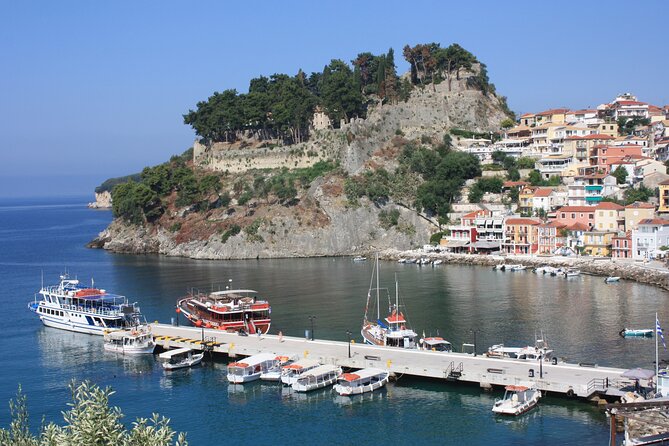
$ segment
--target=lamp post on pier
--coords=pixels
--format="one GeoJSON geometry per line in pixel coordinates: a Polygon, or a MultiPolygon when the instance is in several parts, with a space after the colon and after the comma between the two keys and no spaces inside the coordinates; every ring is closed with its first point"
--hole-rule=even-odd
{"type": "Polygon", "coordinates": [[[312,315],[308,317],[311,323],[311,339],[313,342],[314,338],[314,319],[316,319],[316,316],[314,315],[312,315]]]}
{"type": "Polygon", "coordinates": [[[479,331],[479,329],[469,329],[470,333],[473,333],[474,337],[474,355],[476,358],[477,354],[477,334],[479,331]]]}
{"type": "Polygon", "coordinates": [[[347,331],[348,339],[348,358],[351,358],[351,335],[352,335],[351,331],[347,331]]]}

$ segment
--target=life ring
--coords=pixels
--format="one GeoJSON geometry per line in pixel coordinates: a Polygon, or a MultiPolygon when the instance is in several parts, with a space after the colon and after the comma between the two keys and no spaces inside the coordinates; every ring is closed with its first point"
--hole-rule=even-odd
{"type": "Polygon", "coordinates": [[[575,393],[573,389],[571,388],[570,387],[567,391],[567,396],[572,397],[574,397],[575,393]]]}

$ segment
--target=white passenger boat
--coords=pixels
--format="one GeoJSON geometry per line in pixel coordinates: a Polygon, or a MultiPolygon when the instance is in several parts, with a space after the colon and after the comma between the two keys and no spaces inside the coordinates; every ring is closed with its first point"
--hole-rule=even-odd
{"type": "Polygon", "coordinates": [[[139,307],[134,303],[128,303],[127,297],[109,293],[103,289],[95,288],[93,284],[89,287],[83,285],[76,279],[70,279],[68,274],[60,275],[60,281],[58,285],[44,286],[36,293],[34,301],[29,303],[29,309],[36,313],[44,325],[65,330],[103,336],[105,331],[125,329],[139,326],[143,321],[139,307]]]}
{"type": "Polygon", "coordinates": [[[388,315],[383,322],[380,317],[380,296],[378,262],[378,255],[370,282],[361,332],[364,342],[371,345],[388,346],[409,349],[413,349],[417,348],[417,341],[418,335],[409,327],[406,319],[400,307],[399,300],[399,290],[397,280],[394,305],[390,300],[390,296],[387,289],[384,289],[388,300],[388,315]],[[376,321],[370,320],[374,311],[376,309],[376,321]],[[376,277],[376,288],[371,287],[376,277]],[[376,298],[376,302],[373,301],[373,294],[376,298]]]}
{"type": "Polygon", "coordinates": [[[441,337],[428,337],[421,340],[421,344],[423,349],[431,351],[452,352],[452,344],[441,337]]]}
{"type": "Polygon", "coordinates": [[[298,358],[295,354],[295,356],[282,355],[278,355],[274,357],[277,361],[276,365],[266,371],[261,373],[260,379],[264,381],[280,381],[282,376],[282,367],[294,363],[298,358]]]}
{"type": "Polygon", "coordinates": [[[104,349],[108,351],[119,353],[132,355],[137,354],[152,354],[155,347],[155,343],[149,325],[140,325],[129,329],[108,331],[104,333],[104,349]]]}
{"type": "Polygon", "coordinates": [[[262,353],[248,357],[240,361],[228,364],[227,369],[227,378],[230,383],[239,384],[254,381],[260,379],[260,375],[264,372],[266,372],[277,365],[278,361],[276,355],[268,353],[262,353]]]}
{"type": "Polygon", "coordinates": [[[488,349],[486,356],[494,358],[507,358],[525,360],[529,361],[542,359],[547,362],[554,359],[553,355],[554,351],[548,348],[546,341],[542,339],[537,339],[534,346],[518,347],[506,347],[502,344],[494,345],[488,349]]]}
{"type": "Polygon", "coordinates": [[[515,416],[523,414],[537,405],[541,395],[540,391],[537,389],[524,386],[510,385],[505,387],[505,393],[504,398],[500,400],[496,400],[492,409],[494,413],[506,415],[511,415],[515,416]]]}
{"type": "Polygon", "coordinates": [[[297,392],[307,392],[329,386],[335,384],[342,371],[341,367],[329,364],[322,365],[307,371],[298,376],[296,381],[290,386],[297,392]]]}
{"type": "Polygon", "coordinates": [[[204,352],[196,352],[192,349],[188,348],[179,348],[177,349],[169,350],[158,355],[158,358],[165,370],[174,370],[193,366],[199,364],[202,360],[204,356],[204,352]]]}
{"type": "Polygon", "coordinates": [[[619,282],[621,278],[617,276],[610,276],[606,278],[605,278],[604,282],[607,283],[614,283],[619,282]]]}
{"type": "Polygon", "coordinates": [[[296,382],[299,375],[306,372],[319,366],[320,364],[317,360],[307,359],[302,359],[289,364],[282,366],[281,374],[280,379],[282,383],[289,386],[296,382]]]}
{"type": "Polygon", "coordinates": [[[351,373],[345,373],[340,375],[334,388],[336,392],[343,396],[355,395],[374,391],[381,388],[387,384],[389,380],[389,372],[385,370],[373,368],[367,368],[351,373]]]}

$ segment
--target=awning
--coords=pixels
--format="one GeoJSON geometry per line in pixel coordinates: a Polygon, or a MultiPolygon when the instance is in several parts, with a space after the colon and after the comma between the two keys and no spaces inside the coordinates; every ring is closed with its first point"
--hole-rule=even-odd
{"type": "Polygon", "coordinates": [[[628,370],[621,374],[622,377],[633,379],[649,379],[655,376],[655,372],[651,370],[638,368],[628,370]]]}
{"type": "Polygon", "coordinates": [[[491,249],[495,248],[499,249],[500,248],[500,244],[499,242],[489,241],[478,241],[472,245],[474,248],[479,249],[491,249]]]}
{"type": "Polygon", "coordinates": [[[447,248],[452,248],[463,247],[469,245],[469,241],[461,240],[449,240],[447,244],[446,245],[447,248]]]}

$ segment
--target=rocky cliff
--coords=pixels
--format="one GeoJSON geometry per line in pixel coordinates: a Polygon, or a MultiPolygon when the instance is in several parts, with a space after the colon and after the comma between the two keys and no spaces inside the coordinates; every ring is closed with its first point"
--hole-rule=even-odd
{"type": "Polygon", "coordinates": [[[112,207],[112,199],[110,191],[104,191],[100,192],[95,192],[95,201],[88,204],[88,207],[94,209],[108,209],[112,207]]]}
{"type": "Polygon", "coordinates": [[[336,161],[340,167],[337,171],[315,179],[307,189],[300,190],[295,198],[287,202],[268,199],[258,199],[243,203],[235,198],[228,204],[205,211],[198,211],[190,207],[178,207],[172,199],[166,212],[152,224],[132,225],[117,219],[89,246],[130,253],[151,253],[207,259],[238,259],[351,255],[392,248],[404,250],[423,245],[437,229],[436,223],[402,204],[387,200],[374,203],[365,198],[351,204],[344,193],[345,178],[372,168],[382,167],[393,170],[398,152],[397,139],[441,141],[451,128],[482,132],[495,131],[506,116],[503,101],[492,93],[484,94],[468,87],[467,76],[464,72],[458,81],[454,79],[450,89],[446,82],[415,89],[407,102],[379,105],[370,108],[367,119],[355,119],[341,128],[316,132],[308,142],[278,149],[258,146],[244,147],[221,144],[194,147],[193,164],[202,171],[217,172],[231,183],[236,183],[235,176],[245,177],[246,184],[254,182],[253,173],[263,169],[304,167],[325,159],[336,161]],[[394,216],[390,223],[380,216],[390,213],[394,216]]]}

